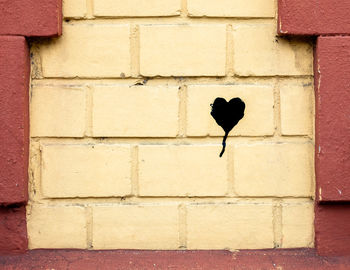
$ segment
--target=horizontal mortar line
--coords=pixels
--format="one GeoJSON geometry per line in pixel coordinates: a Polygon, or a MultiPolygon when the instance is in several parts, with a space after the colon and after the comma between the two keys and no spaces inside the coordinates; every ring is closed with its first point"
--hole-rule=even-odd
{"type": "Polygon", "coordinates": [[[109,16],[94,16],[90,18],[84,17],[80,18],[66,17],[65,16],[63,25],[82,24],[86,23],[87,24],[102,24],[107,23],[109,24],[114,22],[119,23],[123,23],[127,24],[131,22],[135,23],[144,24],[153,24],[157,25],[172,24],[182,24],[186,23],[199,24],[217,23],[221,24],[226,23],[242,23],[246,24],[271,23],[276,23],[276,17],[237,17],[204,16],[200,16],[196,17],[192,16],[182,16],[178,15],[166,16],[115,16],[111,15],[109,16]]]}
{"type": "Polygon", "coordinates": [[[272,200],[277,199],[284,200],[296,201],[300,200],[304,202],[313,202],[314,200],[312,196],[286,196],[282,197],[268,196],[239,196],[225,197],[221,196],[205,197],[171,197],[167,196],[161,197],[162,196],[154,197],[145,197],[128,196],[124,197],[83,197],[85,198],[77,197],[53,198],[33,198],[30,202],[49,202],[72,203],[86,204],[93,203],[116,203],[120,204],[137,203],[160,203],[164,202],[181,203],[187,202],[188,203],[195,203],[197,202],[213,204],[217,203],[234,202],[239,202],[254,203],[258,201],[272,202],[272,200]]]}
{"type": "Polygon", "coordinates": [[[313,134],[309,134],[311,135],[278,135],[274,136],[282,139],[287,138],[301,138],[313,140],[314,139],[313,134]]]}
{"type": "MultiPolygon", "coordinates": [[[[37,141],[43,143],[70,143],[74,144],[78,143],[95,144],[123,143],[128,144],[141,144],[168,145],[168,144],[175,145],[187,145],[208,143],[220,145],[222,143],[221,139],[222,135],[217,137],[187,138],[108,138],[104,139],[98,138],[68,138],[52,137],[30,138],[34,141],[37,141]]],[[[227,145],[230,145],[234,143],[260,143],[258,142],[269,143],[314,143],[314,140],[308,137],[243,137],[229,137],[228,140],[227,145]]]]}
{"type": "MultiPolygon", "coordinates": [[[[215,139],[219,138],[223,136],[223,133],[222,135],[202,136],[189,136],[183,137],[179,136],[173,137],[153,137],[131,136],[109,136],[103,137],[105,136],[100,136],[92,137],[94,136],[76,137],[53,136],[31,136],[32,139],[38,138],[43,139],[61,139],[90,140],[97,140],[101,141],[110,140],[173,140],[171,141],[178,140],[182,140],[180,141],[188,140],[215,139]]],[[[230,136],[227,138],[234,138],[239,139],[237,138],[257,139],[261,139],[274,138],[274,136],[272,135],[261,136],[257,135],[258,136],[251,135],[253,136],[245,135],[238,135],[236,136],[230,136]]],[[[304,138],[311,139],[307,136],[299,135],[301,136],[286,136],[286,138],[304,138]]],[[[280,137],[281,139],[284,137],[280,137]]]]}
{"type": "Polygon", "coordinates": [[[254,75],[241,76],[236,74],[233,76],[203,76],[201,75],[195,76],[145,76],[141,75],[137,77],[128,77],[124,78],[114,77],[80,77],[76,76],[68,77],[50,77],[36,78],[32,78],[32,83],[35,83],[36,81],[55,80],[67,80],[74,81],[78,80],[85,81],[95,81],[108,80],[123,81],[144,80],[148,80],[146,84],[153,80],[171,80],[178,81],[182,83],[190,81],[206,80],[213,81],[229,81],[237,79],[240,80],[251,80],[249,79],[258,80],[270,80],[278,78],[281,79],[310,79],[314,77],[314,75],[266,75],[262,76],[254,75]]]}

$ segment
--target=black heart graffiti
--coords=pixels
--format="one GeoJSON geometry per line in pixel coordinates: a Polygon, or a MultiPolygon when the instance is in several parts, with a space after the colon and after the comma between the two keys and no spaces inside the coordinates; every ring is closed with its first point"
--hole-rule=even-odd
{"type": "Polygon", "coordinates": [[[239,98],[233,98],[228,102],[223,98],[219,97],[215,99],[214,104],[211,104],[212,109],[211,112],[212,117],[213,117],[218,125],[222,127],[225,133],[222,144],[223,148],[220,154],[220,158],[224,154],[226,146],[226,140],[230,132],[238,123],[244,116],[245,107],[245,103],[239,98]]]}

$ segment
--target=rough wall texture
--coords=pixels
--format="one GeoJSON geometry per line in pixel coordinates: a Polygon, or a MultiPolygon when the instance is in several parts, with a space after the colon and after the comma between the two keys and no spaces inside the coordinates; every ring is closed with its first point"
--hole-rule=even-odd
{"type": "Polygon", "coordinates": [[[349,181],[350,175],[350,147],[348,143],[350,139],[350,96],[349,92],[350,88],[350,36],[336,36],[334,37],[319,37],[317,43],[317,49],[316,53],[317,61],[317,66],[318,98],[316,104],[318,115],[316,122],[317,142],[316,146],[318,146],[316,166],[316,174],[318,181],[318,200],[323,201],[350,201],[350,185],[349,181]]]}
{"type": "Polygon", "coordinates": [[[62,18],[62,0],[42,0],[38,1],[34,0],[0,0],[0,10],[1,14],[0,21],[0,35],[17,35],[31,37],[43,37],[56,36],[61,34],[62,30],[61,24],[59,22],[62,18]]]}
{"type": "Polygon", "coordinates": [[[1,125],[0,136],[0,205],[5,205],[23,203],[27,201],[28,195],[27,191],[28,175],[28,157],[29,151],[28,147],[29,135],[29,119],[28,96],[29,72],[30,65],[29,62],[29,52],[25,37],[5,36],[0,36],[0,97],[0,121],[1,125]]]}
{"type": "Polygon", "coordinates": [[[51,250],[32,250],[21,256],[9,256],[0,258],[0,266],[5,270],[40,269],[124,269],[132,270],[149,269],[171,269],[182,270],[180,269],[193,270],[252,269],[269,269],[298,270],[302,269],[309,270],[314,269],[321,270],[344,269],[349,269],[350,258],[342,256],[336,257],[321,257],[317,255],[313,249],[286,249],[273,250],[248,250],[232,252],[222,250],[218,251],[184,251],[180,250],[172,251],[161,251],[115,250],[111,251],[51,250]]]}
{"type": "Polygon", "coordinates": [[[278,0],[279,4],[279,8],[278,12],[279,18],[279,25],[278,25],[280,33],[291,35],[318,35],[341,34],[350,34],[350,23],[349,16],[350,2],[346,0],[323,1],[315,0],[310,0],[306,1],[302,0],[278,0]]]}
{"type": "Polygon", "coordinates": [[[29,149],[29,97],[30,63],[29,47],[26,38],[34,36],[48,37],[60,35],[62,28],[62,0],[44,0],[40,1],[26,0],[1,0],[0,5],[0,121],[1,126],[0,135],[0,254],[26,251],[28,246],[26,224],[26,207],[28,196],[28,171],[29,149]]]}
{"type": "Polygon", "coordinates": [[[29,248],[148,249],[240,249],[313,247],[313,214],[314,176],[313,169],[314,117],[312,47],[309,41],[276,37],[275,4],[273,0],[259,1],[215,1],[215,6],[209,1],[154,0],[146,6],[140,1],[83,1],[65,0],[63,36],[52,41],[32,43],[31,132],[30,177],[30,202],[27,209],[29,248]],[[216,97],[232,98],[239,97],[247,103],[245,116],[232,132],[223,158],[219,158],[223,133],[210,116],[210,105],[216,97]]]}
{"type": "Polygon", "coordinates": [[[349,90],[350,58],[350,18],[348,14],[350,2],[346,0],[329,1],[279,0],[278,5],[279,14],[278,29],[279,34],[291,36],[302,35],[317,36],[316,44],[314,53],[315,89],[316,98],[315,145],[316,198],[315,215],[316,246],[318,254],[323,256],[340,255],[347,255],[350,251],[350,229],[349,218],[350,184],[349,180],[350,174],[350,150],[348,142],[350,140],[349,115],[350,94],[349,90]]]}
{"type": "Polygon", "coordinates": [[[9,207],[0,207],[0,232],[1,236],[0,241],[0,249],[1,255],[8,253],[21,253],[26,250],[28,245],[26,223],[26,211],[25,206],[13,206],[9,207]]]}

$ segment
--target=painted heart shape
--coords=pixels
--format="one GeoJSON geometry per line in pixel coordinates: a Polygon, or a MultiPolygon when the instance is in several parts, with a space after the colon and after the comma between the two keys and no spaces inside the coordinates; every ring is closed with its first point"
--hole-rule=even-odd
{"type": "Polygon", "coordinates": [[[228,102],[223,98],[219,97],[215,99],[214,104],[211,104],[212,109],[211,112],[212,117],[213,117],[218,125],[222,127],[225,133],[222,144],[223,148],[220,154],[220,158],[224,154],[226,145],[226,140],[230,132],[238,123],[244,116],[245,107],[245,103],[239,98],[233,98],[228,102]]]}

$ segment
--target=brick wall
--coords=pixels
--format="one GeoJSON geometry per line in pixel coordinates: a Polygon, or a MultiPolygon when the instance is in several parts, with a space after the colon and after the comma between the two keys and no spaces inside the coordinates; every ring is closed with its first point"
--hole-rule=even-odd
{"type": "Polygon", "coordinates": [[[313,226],[314,171],[313,167],[314,115],[312,48],[310,40],[281,38],[276,36],[276,3],[271,0],[226,0],[214,1],[184,0],[119,0],[65,0],[64,7],[63,37],[48,41],[36,41],[31,43],[32,73],[30,104],[31,129],[29,203],[27,210],[29,248],[148,249],[239,249],[313,247],[313,226]],[[246,115],[230,134],[227,150],[222,159],[218,158],[223,133],[210,116],[210,104],[218,96],[226,98],[241,97],[246,103],[246,115]]]}

